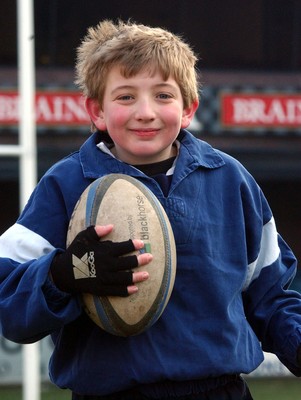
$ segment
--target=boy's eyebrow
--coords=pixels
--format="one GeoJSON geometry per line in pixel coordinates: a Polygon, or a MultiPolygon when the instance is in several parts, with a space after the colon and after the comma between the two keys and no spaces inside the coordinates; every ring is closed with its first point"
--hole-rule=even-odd
{"type": "Polygon", "coordinates": [[[130,85],[123,85],[119,86],[113,89],[111,93],[112,94],[113,94],[118,91],[121,90],[129,90],[134,88],[134,86],[130,85]]]}
{"type": "Polygon", "coordinates": [[[171,83],[163,82],[164,83],[160,83],[153,86],[160,88],[162,87],[163,88],[167,87],[168,88],[176,88],[176,86],[175,85],[171,83]]]}
{"type": "MultiPolygon", "coordinates": [[[[121,90],[129,90],[136,89],[136,86],[134,85],[122,85],[113,89],[111,93],[112,94],[121,90]]],[[[159,83],[152,86],[155,88],[159,88],[157,89],[164,88],[171,88],[175,89],[176,87],[176,86],[170,83],[165,82],[161,82],[163,83],[159,83]]]]}

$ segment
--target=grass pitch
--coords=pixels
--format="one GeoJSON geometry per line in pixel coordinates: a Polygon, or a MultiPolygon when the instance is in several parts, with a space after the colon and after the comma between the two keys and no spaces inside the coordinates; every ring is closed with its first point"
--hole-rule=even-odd
{"type": "MultiPolygon", "coordinates": [[[[251,391],[254,400],[297,400],[301,399],[301,379],[288,377],[290,378],[248,378],[247,381],[251,391]]],[[[46,384],[42,386],[41,393],[41,400],[71,400],[71,392],[68,390],[62,390],[57,388],[50,384],[46,384]]],[[[21,387],[0,387],[0,400],[22,400],[22,391],[21,387]]]]}

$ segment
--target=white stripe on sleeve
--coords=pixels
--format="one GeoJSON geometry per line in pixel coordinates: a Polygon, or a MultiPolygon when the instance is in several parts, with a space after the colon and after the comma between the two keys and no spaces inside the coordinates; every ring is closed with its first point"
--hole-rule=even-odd
{"type": "Polygon", "coordinates": [[[36,259],[54,250],[54,247],[46,240],[41,236],[21,225],[16,223],[12,226],[0,236],[0,257],[9,258],[20,263],[23,263],[30,260],[36,259]]]}
{"type": "Polygon", "coordinates": [[[260,249],[258,257],[255,261],[248,265],[248,271],[243,290],[246,290],[252,281],[256,279],[260,274],[261,270],[266,267],[267,267],[277,260],[278,256],[279,258],[280,250],[278,244],[278,236],[274,218],[272,217],[268,223],[264,225],[262,233],[260,249]]]}

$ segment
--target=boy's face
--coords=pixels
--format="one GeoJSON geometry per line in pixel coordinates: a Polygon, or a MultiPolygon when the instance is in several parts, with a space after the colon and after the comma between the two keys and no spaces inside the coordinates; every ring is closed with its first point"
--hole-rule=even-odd
{"type": "Polygon", "coordinates": [[[117,158],[127,163],[137,165],[162,161],[174,155],[174,149],[173,144],[181,128],[186,128],[191,121],[198,105],[197,101],[191,106],[184,109],[180,87],[172,77],[165,82],[160,73],[151,74],[145,70],[130,78],[126,78],[121,75],[119,67],[115,67],[108,74],[102,107],[93,99],[86,99],[86,107],[89,114],[96,127],[102,131],[107,130],[116,146],[112,151],[117,158]]]}

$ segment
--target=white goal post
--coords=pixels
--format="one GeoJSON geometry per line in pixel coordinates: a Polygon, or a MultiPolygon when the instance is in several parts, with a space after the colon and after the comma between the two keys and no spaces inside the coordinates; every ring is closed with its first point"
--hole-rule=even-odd
{"type": "MultiPolygon", "coordinates": [[[[17,145],[0,145],[0,156],[10,156],[19,158],[20,211],[24,207],[37,182],[37,164],[35,106],[35,76],[34,23],[34,9],[33,0],[17,0],[17,18],[18,60],[18,77],[19,107],[19,139],[17,145]]],[[[40,400],[40,354],[39,343],[32,344],[23,346],[23,362],[22,366],[23,376],[23,400],[40,400]]]]}

